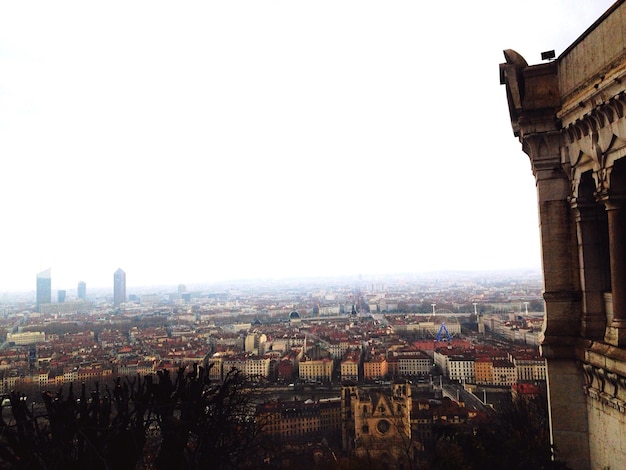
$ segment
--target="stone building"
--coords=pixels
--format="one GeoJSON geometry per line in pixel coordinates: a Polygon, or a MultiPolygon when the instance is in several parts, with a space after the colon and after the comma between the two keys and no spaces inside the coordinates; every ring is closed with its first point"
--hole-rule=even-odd
{"type": "Polygon", "coordinates": [[[359,380],[360,350],[349,350],[342,359],[340,364],[341,378],[344,381],[348,380],[353,381],[357,381],[359,380]]]}
{"type": "Polygon", "coordinates": [[[299,363],[299,378],[303,381],[316,381],[329,382],[332,380],[332,376],[334,365],[333,360],[329,358],[313,359],[305,356],[299,363]]]}
{"type": "Polygon", "coordinates": [[[338,442],[341,431],[341,403],[339,398],[334,398],[315,401],[311,400],[301,401],[297,400],[281,401],[272,401],[256,406],[255,418],[261,426],[264,434],[281,442],[295,442],[301,440],[326,438],[328,442],[334,445],[338,442]]]}
{"type": "Polygon", "coordinates": [[[428,399],[419,399],[413,401],[411,414],[411,425],[413,440],[421,442],[423,448],[433,448],[436,444],[437,440],[443,436],[452,436],[459,433],[472,433],[474,428],[473,421],[475,418],[481,419],[481,413],[472,410],[446,397],[440,400],[428,399]]]}
{"type": "Polygon", "coordinates": [[[500,78],[506,89],[513,132],[529,157],[537,188],[542,254],[546,316],[541,337],[541,351],[547,362],[552,438],[557,450],[557,458],[564,460],[574,469],[626,468],[626,157],[626,2],[619,0],[555,60],[529,66],[524,58],[511,49],[504,52],[506,62],[500,65],[500,78]]]}
{"type": "Polygon", "coordinates": [[[363,378],[366,380],[378,380],[383,379],[387,375],[388,371],[388,366],[387,361],[383,354],[376,354],[371,357],[363,362],[363,378]]]}
{"type": "Polygon", "coordinates": [[[28,345],[45,342],[46,338],[44,332],[31,331],[27,332],[22,332],[16,333],[8,332],[6,339],[7,343],[13,343],[16,345],[28,345]]]}
{"type": "Polygon", "coordinates": [[[342,388],[341,413],[342,425],[342,445],[344,451],[359,458],[370,459],[380,463],[385,468],[392,469],[409,468],[417,463],[419,453],[422,449],[422,444],[413,437],[411,426],[412,394],[410,384],[403,382],[396,382],[388,389],[361,389],[354,385],[345,384],[342,388]]]}

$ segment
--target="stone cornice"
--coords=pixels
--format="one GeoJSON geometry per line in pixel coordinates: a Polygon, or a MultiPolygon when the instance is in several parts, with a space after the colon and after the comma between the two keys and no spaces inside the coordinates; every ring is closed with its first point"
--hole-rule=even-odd
{"type": "Polygon", "coordinates": [[[566,127],[580,120],[593,109],[622,92],[623,88],[623,84],[626,80],[626,76],[625,55],[621,55],[610,64],[605,67],[587,81],[579,85],[575,90],[564,97],[560,110],[557,115],[558,119],[564,123],[562,124],[566,127]]]}
{"type": "Polygon", "coordinates": [[[608,151],[617,147],[616,139],[626,142],[626,94],[622,91],[592,108],[564,128],[563,132],[564,160],[574,167],[581,166],[597,170],[605,165],[604,156],[608,151]]]}
{"type": "Polygon", "coordinates": [[[584,349],[583,360],[587,363],[606,369],[626,377],[626,350],[617,347],[603,342],[594,341],[588,344],[584,349]]]}

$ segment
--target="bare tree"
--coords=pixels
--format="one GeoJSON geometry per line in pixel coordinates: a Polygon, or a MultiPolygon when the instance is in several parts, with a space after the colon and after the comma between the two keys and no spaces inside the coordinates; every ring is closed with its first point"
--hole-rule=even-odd
{"type": "Polygon", "coordinates": [[[156,376],[136,377],[116,380],[111,388],[97,384],[89,393],[85,384],[77,396],[71,384],[67,394],[61,389],[54,395],[49,392],[43,394],[45,414],[33,413],[24,394],[12,392],[3,400],[0,417],[0,468],[33,469],[133,469],[138,468],[177,469],[210,468],[242,468],[252,466],[260,430],[253,417],[252,396],[243,389],[244,377],[239,371],[234,370],[228,373],[222,383],[211,383],[208,378],[208,370],[194,365],[190,372],[180,367],[173,378],[167,370],[159,371],[156,376]]]}

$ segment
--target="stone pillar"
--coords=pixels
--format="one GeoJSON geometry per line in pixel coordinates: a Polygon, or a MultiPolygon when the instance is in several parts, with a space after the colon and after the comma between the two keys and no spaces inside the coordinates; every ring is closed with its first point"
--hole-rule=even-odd
{"type": "Polygon", "coordinates": [[[626,217],[625,200],[623,196],[612,195],[603,198],[607,210],[609,238],[610,266],[612,293],[613,315],[612,320],[606,330],[605,341],[610,344],[621,347],[626,346],[626,242],[626,217]]]}
{"type": "Polygon", "coordinates": [[[558,132],[543,132],[545,133],[524,136],[524,149],[530,157],[533,170],[536,180],[544,278],[544,298],[546,305],[546,316],[543,329],[542,352],[546,357],[574,357],[576,340],[580,334],[581,296],[578,274],[578,257],[575,225],[568,199],[570,194],[570,181],[560,165],[559,143],[560,139],[558,132]]]}
{"type": "Polygon", "coordinates": [[[605,292],[609,291],[608,275],[604,261],[607,256],[604,237],[606,236],[606,221],[598,219],[598,211],[603,208],[595,202],[580,202],[575,197],[572,201],[572,207],[576,218],[581,287],[583,294],[583,315],[581,319],[581,336],[587,339],[600,340],[604,338],[606,326],[605,292]]]}
{"type": "Polygon", "coordinates": [[[583,392],[584,382],[584,376],[581,372],[580,365],[571,359],[549,358],[547,368],[548,375],[547,380],[551,429],[551,442],[555,449],[555,459],[560,460],[565,460],[570,468],[574,470],[587,470],[591,468],[590,459],[586,397],[583,392]]]}
{"type": "Polygon", "coordinates": [[[548,398],[551,412],[550,417],[551,440],[556,450],[555,458],[565,460],[570,467],[577,470],[590,468],[586,399],[583,388],[584,376],[576,356],[576,345],[580,334],[581,316],[581,301],[576,226],[569,201],[570,191],[570,182],[560,163],[560,137],[557,131],[523,135],[524,150],[530,156],[537,187],[544,280],[545,319],[541,338],[541,353],[547,359],[548,377],[548,398]]]}

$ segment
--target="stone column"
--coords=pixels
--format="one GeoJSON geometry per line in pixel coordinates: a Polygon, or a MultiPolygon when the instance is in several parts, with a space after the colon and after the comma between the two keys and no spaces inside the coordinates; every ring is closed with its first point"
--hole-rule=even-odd
{"type": "Polygon", "coordinates": [[[581,287],[583,295],[583,315],[581,319],[581,336],[587,339],[600,340],[604,338],[606,326],[606,318],[604,294],[610,287],[608,281],[609,277],[604,260],[607,258],[605,237],[606,233],[606,222],[598,219],[598,211],[602,210],[602,206],[594,202],[581,202],[574,197],[571,204],[576,218],[581,287]]]}
{"type": "Polygon", "coordinates": [[[608,219],[611,284],[613,311],[612,320],[606,330],[605,341],[610,344],[621,347],[626,346],[626,242],[626,219],[625,198],[621,195],[610,195],[603,197],[607,212],[608,219]]]}
{"type": "Polygon", "coordinates": [[[551,412],[550,419],[551,440],[557,451],[555,457],[566,461],[571,468],[578,470],[588,469],[590,465],[588,426],[586,399],[583,389],[584,381],[583,371],[577,361],[576,346],[580,334],[581,316],[581,299],[576,226],[569,200],[570,192],[570,182],[560,163],[560,137],[557,131],[527,135],[523,137],[524,150],[530,157],[536,181],[538,199],[544,280],[545,319],[541,339],[541,353],[547,360],[547,370],[548,398],[551,412]]]}
{"type": "Polygon", "coordinates": [[[544,278],[544,298],[546,305],[546,317],[544,323],[542,343],[542,354],[546,357],[574,357],[576,340],[580,334],[581,296],[578,273],[578,258],[575,225],[569,202],[570,182],[560,164],[559,142],[560,138],[558,132],[544,133],[524,136],[524,149],[530,157],[536,180],[544,278]]]}
{"type": "Polygon", "coordinates": [[[580,365],[572,359],[549,358],[547,366],[547,383],[549,402],[551,441],[556,450],[555,456],[556,460],[565,460],[569,468],[576,470],[587,470],[591,468],[588,428],[587,398],[583,392],[584,380],[580,365]]]}

